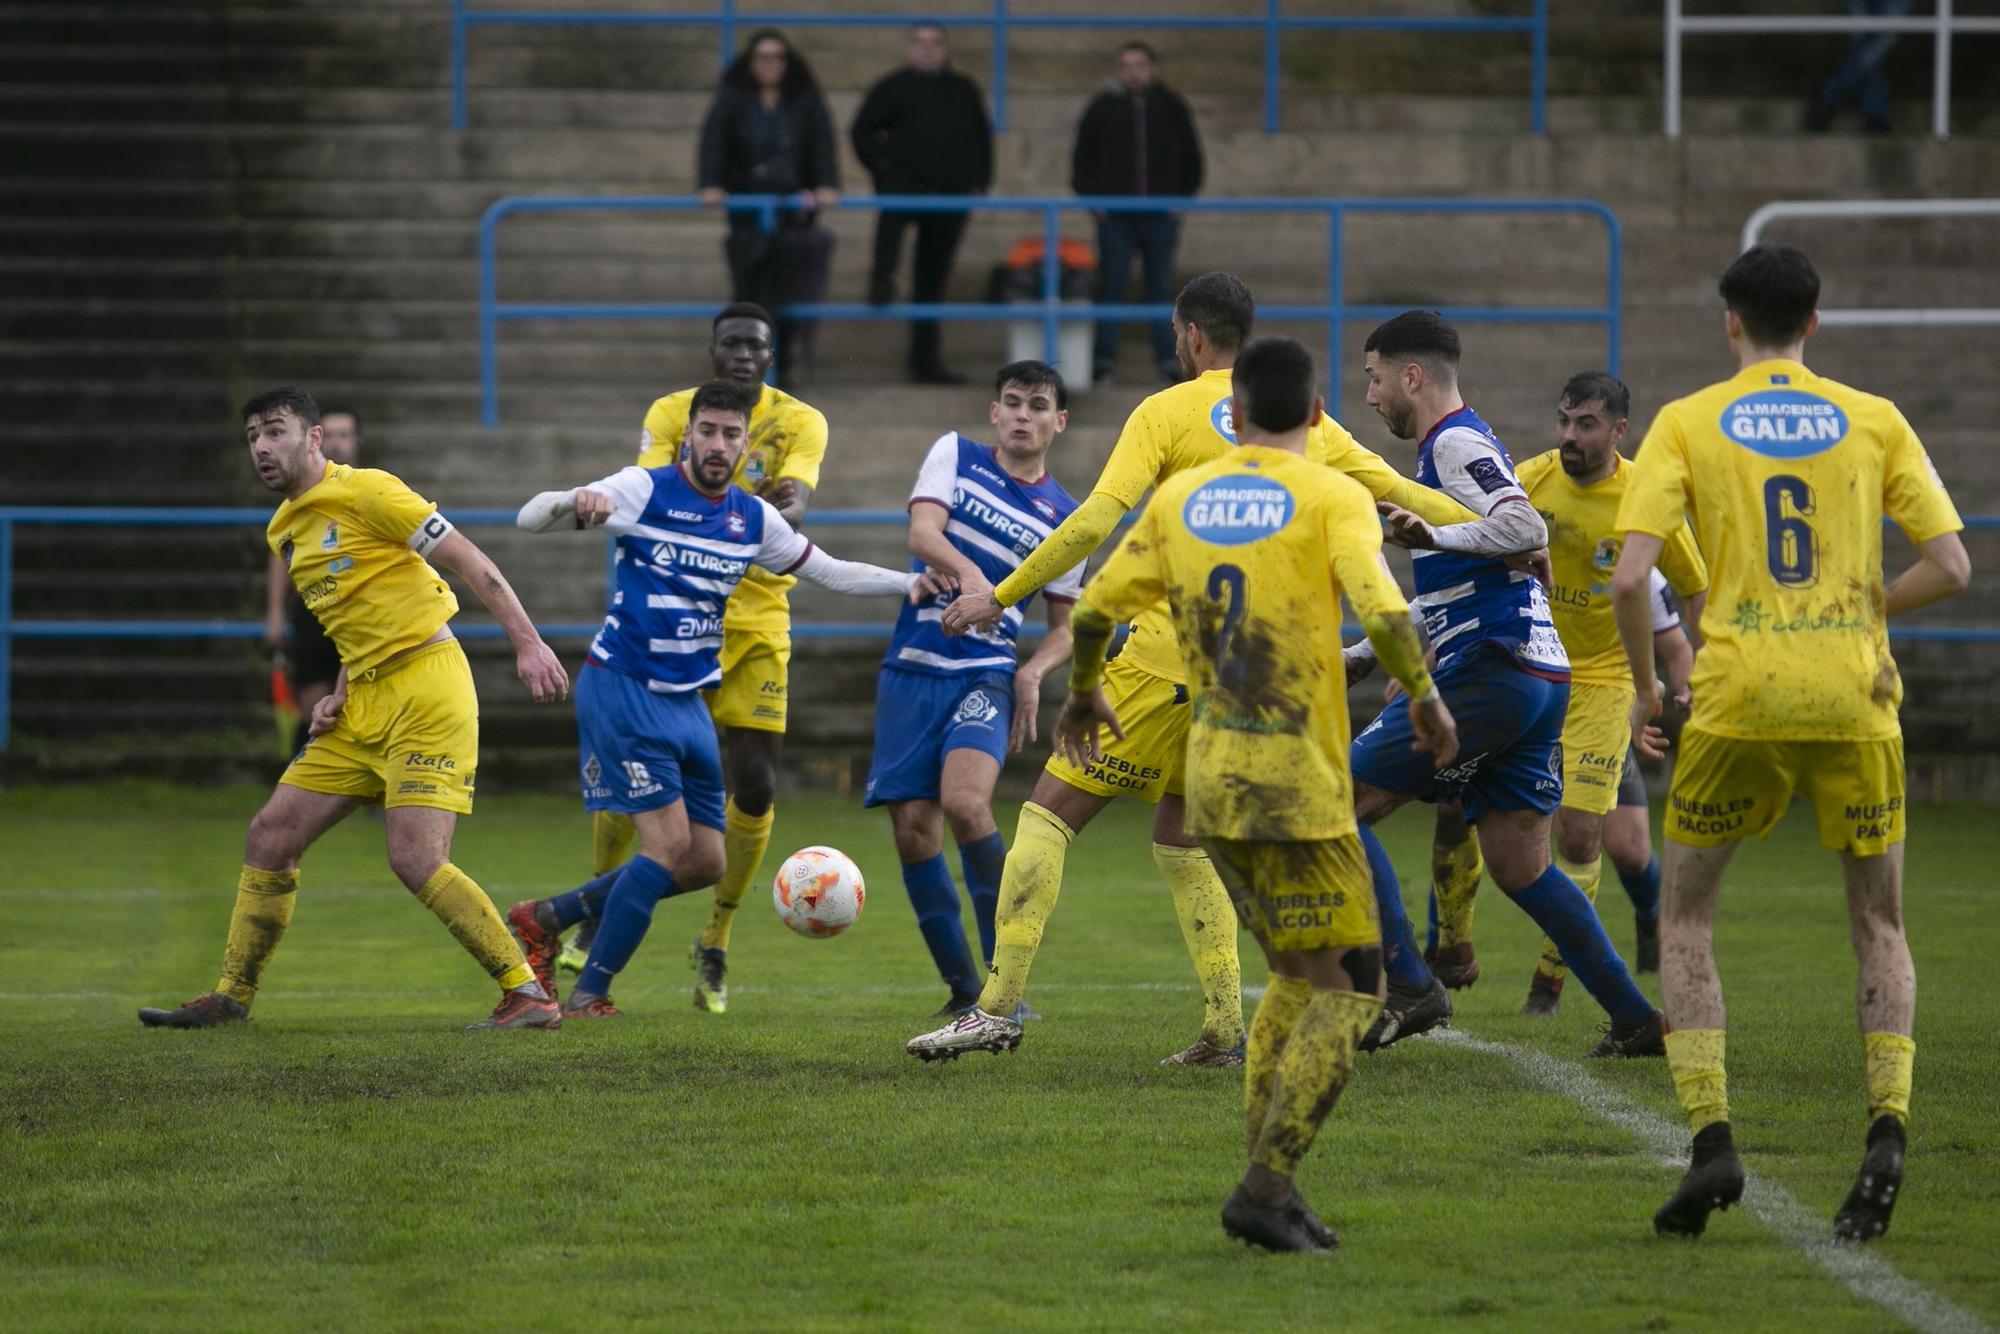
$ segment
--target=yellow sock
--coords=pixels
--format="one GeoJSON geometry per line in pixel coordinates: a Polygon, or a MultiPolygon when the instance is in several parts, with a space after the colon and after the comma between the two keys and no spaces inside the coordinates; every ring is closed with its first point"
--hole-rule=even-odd
{"type": "Polygon", "coordinates": [[[1725,1067],[1725,1029],[1670,1030],[1665,1037],[1668,1064],[1678,1097],[1687,1115],[1691,1133],[1698,1133],[1709,1125],[1729,1121],[1725,1067]]]}
{"type": "MultiPolygon", "coordinates": [[[[1594,905],[1601,880],[1602,858],[1585,865],[1557,856],[1556,865],[1574,881],[1594,905]]],[[[1567,975],[1559,951],[1551,939],[1544,937],[1537,971],[1560,984],[1567,975]]]]}
{"type": "Polygon", "coordinates": [[[1288,1041],[1312,997],[1312,988],[1306,980],[1273,974],[1257,1006],[1246,1043],[1244,1087],[1248,1151],[1254,1152],[1267,1118],[1277,1069],[1288,1041]]]}
{"type": "Polygon", "coordinates": [[[1201,1038],[1218,1047],[1234,1048],[1245,1042],[1236,911],[1228,893],[1205,850],[1173,846],[1153,843],[1153,858],[1170,892],[1188,953],[1194,965],[1204,998],[1204,1018],[1201,1038]]]}
{"type": "Polygon", "coordinates": [[[725,843],[726,869],[714,889],[710,917],[700,936],[700,948],[728,950],[733,917],[752,884],[757,880],[770,841],[774,819],[774,808],[758,816],[746,815],[731,798],[726,807],[725,843]]]}
{"type": "Polygon", "coordinates": [[[1319,1128],[1336,1101],[1351,1070],[1357,1044],[1382,1007],[1377,997],[1349,991],[1315,989],[1285,1046],[1277,1068],[1266,1119],[1250,1157],[1252,1163],[1289,1178],[1310,1147],[1319,1128]]]}
{"type": "Polygon", "coordinates": [[[299,871],[266,871],[244,865],[240,871],[236,898],[230,923],[221,975],[214,990],[246,1006],[252,1004],[265,966],[277,947],[293,913],[299,881],[299,871]]]}
{"type": "Polygon", "coordinates": [[[600,811],[593,813],[593,859],[594,875],[601,876],[620,866],[628,859],[636,831],[629,816],[618,812],[600,811]]]}
{"type": "Polygon", "coordinates": [[[1027,978],[1044,930],[1060,892],[1067,849],[1076,832],[1048,810],[1032,802],[1025,802],[1003,869],[996,918],[996,941],[993,960],[978,1004],[985,1013],[1011,1017],[1024,996],[1027,978]]]}
{"type": "Polygon", "coordinates": [[[1892,1115],[1901,1123],[1907,1125],[1912,1087],[1912,1075],[1915,1044],[1911,1038],[1891,1032],[1871,1032],[1863,1035],[1869,1124],[1884,1115],[1892,1115]]]}
{"type": "Polygon", "coordinates": [[[1476,835],[1468,828],[1464,840],[1454,844],[1434,843],[1432,854],[1433,889],[1437,902],[1439,947],[1461,943],[1470,939],[1475,897],[1484,875],[1483,859],[1476,835]]]}
{"type": "Polygon", "coordinates": [[[484,890],[460,869],[447,861],[429,878],[417,896],[420,903],[435,914],[459,942],[506,991],[532,981],[535,976],[523,957],[522,951],[484,890]]]}

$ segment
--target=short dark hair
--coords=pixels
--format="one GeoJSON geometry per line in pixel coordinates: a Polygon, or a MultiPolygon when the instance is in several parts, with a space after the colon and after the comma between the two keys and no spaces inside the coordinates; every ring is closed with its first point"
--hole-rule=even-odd
{"type": "Polygon", "coordinates": [[[1158,56],[1156,50],[1148,43],[1142,40],[1133,39],[1122,43],[1117,49],[1117,54],[1121,55],[1127,52],[1138,52],[1145,55],[1153,63],[1158,63],[1158,56]]]}
{"type": "Polygon", "coordinates": [[[935,18],[921,18],[912,22],[909,26],[908,31],[913,34],[920,31],[929,30],[935,31],[948,40],[948,30],[943,22],[935,18]]]}
{"type": "Polygon", "coordinates": [[[1275,336],[1257,339],[1244,348],[1235,361],[1232,374],[1233,386],[1232,414],[1240,427],[1245,422],[1275,434],[1294,430],[1308,423],[1317,389],[1312,356],[1297,339],[1275,336]]]}
{"type": "Polygon", "coordinates": [[[1752,247],[1737,258],[1723,274],[1718,288],[1729,310],[1737,314],[1749,339],[1759,346],[1775,348],[1801,339],[1817,306],[1821,285],[1819,276],[1806,254],[1797,247],[1783,244],[1752,247]]]}
{"type": "Polygon", "coordinates": [[[1630,395],[1626,384],[1607,373],[1593,371],[1575,374],[1568,379],[1563,387],[1559,401],[1564,408],[1575,408],[1588,403],[1601,403],[1609,417],[1614,420],[1630,417],[1630,395]]]}
{"type": "Polygon", "coordinates": [[[733,319],[749,319],[761,322],[771,329],[775,329],[775,322],[769,312],[761,305],[750,302],[733,302],[720,309],[712,321],[712,332],[724,322],[733,319]]]}
{"type": "Polygon", "coordinates": [[[1255,302],[1247,286],[1232,274],[1212,270],[1189,281],[1176,298],[1173,310],[1183,323],[1199,326],[1212,344],[1223,351],[1236,349],[1249,339],[1254,326],[1255,302]]]}
{"type": "Polygon", "coordinates": [[[1044,361],[1029,359],[1014,362],[1000,368],[995,377],[995,391],[996,400],[1010,383],[1029,390],[1052,389],[1058,410],[1067,409],[1067,390],[1065,381],[1057,369],[1044,361]]]}
{"type": "Polygon", "coordinates": [[[743,385],[733,381],[713,380],[698,387],[689,404],[687,421],[691,424],[699,414],[706,410],[736,413],[744,418],[746,425],[761,396],[762,385],[743,385]]]}
{"type": "Polygon", "coordinates": [[[244,403],[240,416],[243,421],[262,418],[281,411],[290,411],[308,428],[321,423],[321,412],[314,399],[303,389],[293,386],[283,386],[265,391],[250,398],[244,403]]]}
{"type": "Polygon", "coordinates": [[[1455,369],[1461,359],[1461,341],[1455,328],[1435,311],[1409,310],[1387,320],[1371,332],[1364,344],[1364,352],[1375,352],[1383,362],[1431,361],[1455,369]]]}

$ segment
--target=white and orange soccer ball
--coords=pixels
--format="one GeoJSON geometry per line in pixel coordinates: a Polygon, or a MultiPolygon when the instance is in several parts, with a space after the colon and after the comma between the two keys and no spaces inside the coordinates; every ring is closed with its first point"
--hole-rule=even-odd
{"type": "Polygon", "coordinates": [[[792,853],[778,870],[773,887],[774,908],[786,927],[807,938],[825,938],[841,933],[857,921],[865,902],[865,885],[857,864],[839,850],[824,846],[810,846],[792,853]]]}

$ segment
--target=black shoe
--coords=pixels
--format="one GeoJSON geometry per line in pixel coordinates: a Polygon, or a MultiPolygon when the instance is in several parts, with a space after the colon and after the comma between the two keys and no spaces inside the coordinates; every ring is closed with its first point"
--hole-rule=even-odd
{"type": "Polygon", "coordinates": [[[1649,922],[1635,920],[1636,936],[1635,973],[1658,973],[1660,960],[1659,924],[1657,919],[1649,922]]]}
{"type": "Polygon", "coordinates": [[[1520,1012],[1524,1016],[1540,1018],[1554,1018],[1559,1012],[1560,999],[1565,979],[1548,975],[1538,969],[1532,977],[1529,993],[1520,1012]]]}
{"type": "Polygon", "coordinates": [[[1324,1250],[1332,1250],[1339,1246],[1338,1234],[1318,1216],[1315,1212],[1294,1189],[1290,1206],[1311,1237],[1324,1250]]]}
{"type": "Polygon", "coordinates": [[[1222,1208],[1221,1217],[1224,1230],[1231,1237],[1268,1250],[1283,1252],[1319,1252],[1325,1250],[1303,1218],[1303,1210],[1290,1204],[1279,1209],[1261,1205],[1239,1184],[1222,1208]]]}
{"type": "Polygon", "coordinates": [[[944,1006],[934,1014],[933,1018],[948,1019],[966,1014],[977,1008],[980,1000],[979,993],[958,993],[954,992],[948,999],[944,1006]]]}
{"type": "Polygon", "coordinates": [[[1885,1234],[1901,1187],[1907,1138],[1904,1126],[1892,1116],[1883,1115],[1870,1128],[1865,1156],[1855,1183],[1834,1220],[1833,1233],[1835,1240],[1865,1242],[1885,1234]]]}
{"type": "Polygon", "coordinates": [[[171,1009],[148,1007],[138,1010],[138,1017],[143,1026],[191,1029],[219,1027],[229,1023],[248,1021],[248,1008],[230,997],[217,993],[209,993],[171,1009]]]}
{"type": "Polygon", "coordinates": [[[1745,1176],[1726,1121],[1707,1126],[1694,1137],[1690,1167],[1672,1196],[1653,1216],[1656,1233],[1694,1238],[1703,1234],[1710,1212],[1716,1209],[1726,1210],[1741,1199],[1745,1176]]]}
{"type": "Polygon", "coordinates": [[[1585,1059],[1665,1057],[1663,1015],[1656,1009],[1645,1020],[1626,1026],[1608,1024],[1598,1044],[1585,1054],[1585,1059]]]}
{"type": "Polygon", "coordinates": [[[967,377],[957,373],[939,363],[925,366],[913,367],[911,373],[913,381],[917,384],[939,386],[962,386],[968,383],[967,377]]]}
{"type": "Polygon", "coordinates": [[[1441,982],[1434,979],[1429,989],[1421,992],[1406,991],[1392,984],[1382,1012],[1358,1044],[1361,1051],[1373,1051],[1439,1027],[1448,1027],[1453,1010],[1449,995],[1441,982]]]}

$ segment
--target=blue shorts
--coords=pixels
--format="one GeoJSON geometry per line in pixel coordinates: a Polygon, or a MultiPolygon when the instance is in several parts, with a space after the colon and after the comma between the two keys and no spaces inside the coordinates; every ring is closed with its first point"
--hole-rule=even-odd
{"type": "Polygon", "coordinates": [[[1434,771],[1429,755],[1412,750],[1414,733],[1404,701],[1390,705],[1354,739],[1350,767],[1356,782],[1429,802],[1462,801],[1468,824],[1489,810],[1551,812],[1560,804],[1562,792],[1562,731],[1570,693],[1567,681],[1552,681],[1521,669],[1503,648],[1483,646],[1469,650],[1436,674],[1436,683],[1456,723],[1459,749],[1450,769],[1434,771]]]}
{"type": "Polygon", "coordinates": [[[944,755],[955,749],[978,749],[1004,764],[1013,716],[1013,674],[1004,670],[948,675],[920,672],[886,666],[880,672],[876,704],[874,749],[864,803],[868,807],[894,802],[938,799],[944,755]]]}
{"type": "Polygon", "coordinates": [[[645,682],[593,664],[578,672],[574,693],[578,728],[581,787],[586,810],[630,813],[657,810],[685,800],[689,822],[719,829],[725,828],[723,770],[713,721],[698,691],[663,694],[649,690],[645,682]]]}

